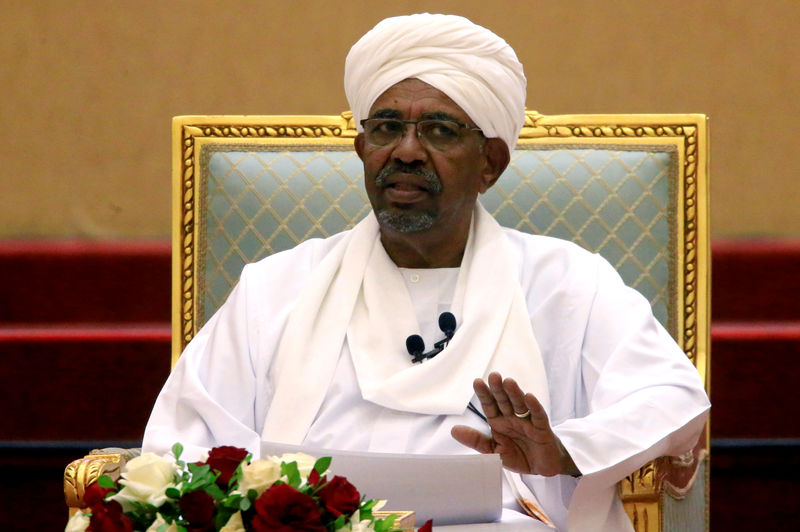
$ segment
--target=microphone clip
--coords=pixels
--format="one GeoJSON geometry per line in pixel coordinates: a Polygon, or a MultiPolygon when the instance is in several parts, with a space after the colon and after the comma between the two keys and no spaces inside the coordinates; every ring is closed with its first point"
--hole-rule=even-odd
{"type": "Polygon", "coordinates": [[[445,338],[435,343],[432,350],[425,352],[425,345],[424,341],[420,335],[412,335],[407,338],[406,343],[407,350],[412,357],[412,363],[417,363],[432,358],[441,352],[447,346],[454,335],[456,327],[456,321],[454,315],[449,312],[444,312],[439,317],[439,324],[440,330],[445,334],[445,338]]]}

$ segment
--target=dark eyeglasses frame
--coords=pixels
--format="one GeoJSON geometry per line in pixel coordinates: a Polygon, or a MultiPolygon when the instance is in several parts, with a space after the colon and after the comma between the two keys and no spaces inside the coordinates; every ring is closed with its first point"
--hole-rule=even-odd
{"type": "MultiPolygon", "coordinates": [[[[426,146],[439,151],[443,151],[431,144],[429,140],[421,136],[420,128],[416,126],[420,123],[442,123],[457,126],[459,130],[464,129],[478,132],[483,134],[481,128],[462,123],[454,120],[446,119],[432,119],[410,120],[404,120],[392,118],[380,118],[377,117],[373,118],[361,119],[360,124],[366,132],[367,126],[370,122],[393,122],[400,123],[406,126],[403,135],[399,136],[396,142],[398,142],[407,135],[408,125],[414,125],[414,127],[418,140],[426,146]]],[[[382,145],[369,142],[369,136],[365,135],[367,142],[376,147],[385,147],[395,144],[391,142],[382,145]]]]}

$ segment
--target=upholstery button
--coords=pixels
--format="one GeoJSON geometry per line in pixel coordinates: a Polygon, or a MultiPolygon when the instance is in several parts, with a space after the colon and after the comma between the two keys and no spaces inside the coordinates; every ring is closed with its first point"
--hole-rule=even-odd
{"type": "Polygon", "coordinates": [[[410,278],[409,278],[412,283],[416,283],[420,281],[420,275],[416,273],[414,273],[410,275],[410,278]]]}

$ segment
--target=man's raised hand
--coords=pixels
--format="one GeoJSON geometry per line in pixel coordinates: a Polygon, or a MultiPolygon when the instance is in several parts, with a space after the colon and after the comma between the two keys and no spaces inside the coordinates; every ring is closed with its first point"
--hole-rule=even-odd
{"type": "Polygon", "coordinates": [[[486,435],[471,427],[460,425],[453,427],[451,434],[459,442],[484,454],[498,453],[505,468],[515,472],[548,476],[561,474],[581,475],[572,459],[550,427],[546,412],[534,395],[522,391],[516,381],[510,378],[503,379],[499,373],[493,372],[487,378],[488,384],[481,379],[475,379],[473,386],[491,429],[491,436],[486,435]]]}

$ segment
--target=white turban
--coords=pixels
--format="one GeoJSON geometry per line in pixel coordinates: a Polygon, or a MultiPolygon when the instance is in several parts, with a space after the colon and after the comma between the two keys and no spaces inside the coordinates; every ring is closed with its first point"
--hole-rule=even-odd
{"type": "Polygon", "coordinates": [[[351,49],[346,59],[344,79],[345,92],[358,130],[362,130],[360,121],[368,117],[369,111],[375,101],[383,92],[404,79],[416,78],[443,92],[462,108],[488,138],[499,137],[505,142],[511,152],[514,148],[524,121],[526,82],[522,66],[512,48],[502,39],[487,29],[473,23],[464,17],[423,13],[385,19],[362,37],[351,49]]]}

